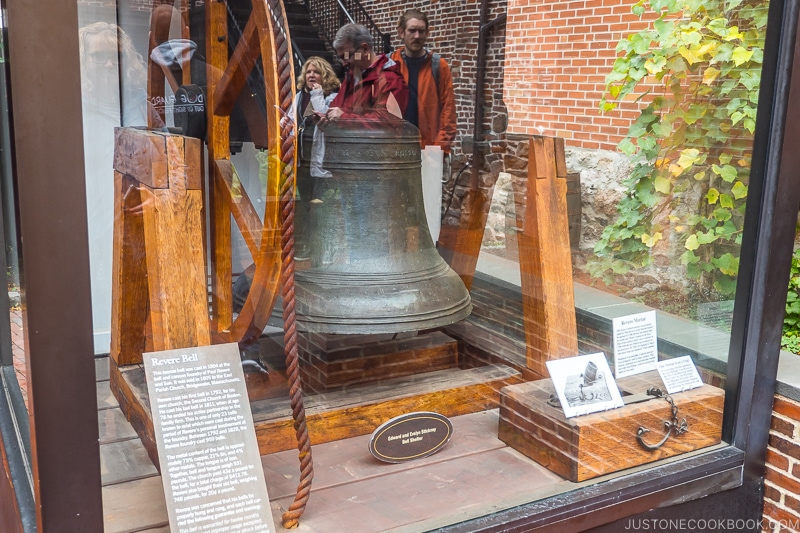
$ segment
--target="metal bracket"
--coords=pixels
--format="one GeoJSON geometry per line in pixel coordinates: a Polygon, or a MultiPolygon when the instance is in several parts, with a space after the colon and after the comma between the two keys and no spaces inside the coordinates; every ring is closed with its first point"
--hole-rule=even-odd
{"type": "Polygon", "coordinates": [[[663,422],[666,432],[664,436],[658,443],[652,444],[645,442],[642,436],[651,431],[647,428],[640,426],[637,431],[636,438],[639,443],[644,449],[652,451],[659,448],[673,435],[677,436],[682,434],[688,432],[688,425],[686,419],[678,420],[678,408],[671,397],[672,396],[666,395],[659,389],[655,387],[647,390],[647,395],[659,398],[663,398],[671,405],[671,420],[663,422]]]}

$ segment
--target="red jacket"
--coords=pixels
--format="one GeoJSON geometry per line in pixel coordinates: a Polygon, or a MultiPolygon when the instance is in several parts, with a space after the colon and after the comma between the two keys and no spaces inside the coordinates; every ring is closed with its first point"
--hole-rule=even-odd
{"type": "MultiPolygon", "coordinates": [[[[431,65],[432,54],[427,52],[426,58],[420,69],[418,80],[418,99],[419,127],[423,147],[427,145],[440,145],[444,153],[450,153],[452,143],[455,139],[457,131],[457,120],[451,71],[447,63],[443,58],[439,58],[438,88],[433,76],[431,65]]],[[[408,69],[403,57],[404,47],[394,51],[391,57],[398,64],[404,79],[408,80],[408,69]]]]}
{"type": "Polygon", "coordinates": [[[401,113],[405,112],[408,99],[408,88],[395,62],[385,55],[379,55],[377,61],[362,72],[362,82],[356,86],[352,72],[348,72],[335,98],[329,106],[342,108],[343,114],[339,120],[346,121],[356,121],[362,125],[369,127],[369,123],[383,125],[388,121],[395,121],[401,118],[391,113],[391,106],[387,108],[391,95],[394,97],[401,113]]]}

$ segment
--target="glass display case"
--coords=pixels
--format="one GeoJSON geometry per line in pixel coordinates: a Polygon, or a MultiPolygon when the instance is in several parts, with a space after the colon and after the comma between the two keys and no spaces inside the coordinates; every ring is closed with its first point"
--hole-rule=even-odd
{"type": "Polygon", "coordinates": [[[725,517],[757,521],[789,265],[799,202],[792,151],[798,84],[792,75],[797,6],[783,2],[587,4],[518,1],[439,2],[421,9],[401,2],[177,1],[171,3],[78,4],[47,11],[8,5],[10,129],[3,174],[5,241],[20,257],[26,389],[20,392],[10,356],[12,333],[0,331],[7,396],[0,413],[10,505],[2,514],[9,531],[159,531],[176,528],[171,490],[162,488],[161,420],[148,390],[148,354],[225,345],[236,353],[276,530],[300,525],[308,531],[526,531],[549,528],[612,530],[633,516],[715,519],[721,497],[738,503],[725,517]],[[44,37],[30,50],[24,43],[23,26],[44,37]],[[43,71],[60,85],[38,83],[43,71]]]}

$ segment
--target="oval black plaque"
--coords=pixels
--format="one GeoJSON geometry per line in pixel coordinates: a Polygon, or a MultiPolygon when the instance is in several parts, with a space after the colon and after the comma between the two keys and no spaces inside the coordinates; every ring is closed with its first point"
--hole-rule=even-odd
{"type": "Polygon", "coordinates": [[[378,459],[386,462],[399,463],[425,457],[437,452],[448,442],[453,430],[452,424],[446,416],[433,412],[416,412],[402,415],[385,422],[372,433],[369,445],[370,452],[378,459]]]}

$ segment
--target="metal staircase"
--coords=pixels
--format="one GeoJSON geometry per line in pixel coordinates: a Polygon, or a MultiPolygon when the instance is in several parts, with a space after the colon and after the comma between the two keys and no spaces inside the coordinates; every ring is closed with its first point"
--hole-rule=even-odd
{"type": "Polygon", "coordinates": [[[361,24],[368,28],[373,37],[375,50],[387,53],[391,51],[391,37],[389,33],[382,33],[358,0],[288,0],[285,4],[286,14],[295,53],[295,60],[300,62],[296,66],[298,73],[304,59],[314,55],[326,58],[333,66],[338,75],[342,73],[331,44],[338,29],[345,24],[352,22],[361,24]]]}

